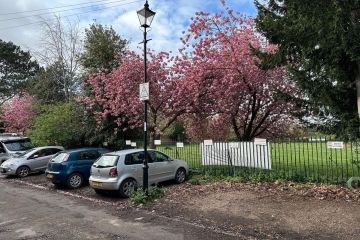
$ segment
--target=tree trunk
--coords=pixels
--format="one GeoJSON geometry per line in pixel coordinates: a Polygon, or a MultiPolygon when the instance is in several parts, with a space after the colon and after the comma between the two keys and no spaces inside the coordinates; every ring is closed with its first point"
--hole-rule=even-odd
{"type": "Polygon", "coordinates": [[[156,149],[155,140],[158,140],[159,139],[159,135],[156,131],[155,129],[151,131],[150,134],[150,144],[149,144],[151,149],[156,149]]]}
{"type": "MultiPolygon", "coordinates": [[[[360,117],[360,61],[357,61],[357,75],[355,80],[357,92],[357,105],[359,119],[360,117]]],[[[353,27],[353,32],[358,26],[358,25],[360,17],[360,8],[356,8],[351,11],[351,20],[353,27]]],[[[360,128],[359,126],[359,130],[360,132],[360,128]]]]}
{"type": "MultiPolygon", "coordinates": [[[[357,75],[355,80],[356,84],[357,94],[357,106],[359,118],[360,118],[360,62],[357,62],[357,67],[358,67],[357,71],[357,75]]],[[[359,130],[360,132],[360,129],[359,130]]]]}
{"type": "Polygon", "coordinates": [[[241,141],[242,137],[238,126],[237,127],[237,123],[236,120],[234,116],[231,117],[231,121],[233,128],[234,132],[238,140],[241,141]]]}

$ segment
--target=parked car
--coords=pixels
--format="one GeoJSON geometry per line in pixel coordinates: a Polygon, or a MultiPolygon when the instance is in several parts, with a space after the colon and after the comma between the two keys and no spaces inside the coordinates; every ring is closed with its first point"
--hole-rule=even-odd
{"type": "Polygon", "coordinates": [[[64,151],[60,152],[49,161],[46,171],[46,176],[53,184],[58,185],[65,185],[72,189],[78,188],[88,181],[90,174],[90,170],[91,166],[102,154],[110,152],[108,149],[100,148],[83,148],[79,149],[64,151]]]}
{"type": "MultiPolygon", "coordinates": [[[[96,161],[91,168],[91,175],[89,179],[90,186],[98,193],[101,193],[105,191],[118,191],[122,197],[129,197],[132,192],[139,186],[142,185],[143,177],[143,167],[144,151],[141,149],[132,149],[130,150],[124,150],[105,154],[96,161]]],[[[154,150],[148,150],[149,180],[149,184],[153,184],[169,180],[174,180],[178,183],[184,182],[189,171],[188,165],[185,161],[174,159],[161,152],[154,150]]]]}
{"type": "Polygon", "coordinates": [[[31,149],[24,153],[16,156],[7,160],[1,164],[0,169],[1,174],[8,175],[16,175],[19,177],[25,177],[29,175],[29,173],[33,172],[44,171],[46,168],[49,161],[53,156],[59,152],[64,150],[64,148],[60,146],[48,146],[44,147],[40,147],[31,149]]]}
{"type": "Polygon", "coordinates": [[[29,138],[17,135],[18,134],[10,133],[3,133],[1,134],[0,135],[0,164],[1,164],[10,158],[22,154],[28,150],[34,148],[34,146],[29,138]]]}

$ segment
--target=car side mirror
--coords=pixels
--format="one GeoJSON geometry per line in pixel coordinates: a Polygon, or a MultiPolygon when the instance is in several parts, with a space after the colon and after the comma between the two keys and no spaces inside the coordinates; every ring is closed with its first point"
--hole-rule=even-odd
{"type": "Polygon", "coordinates": [[[30,157],[30,159],[34,159],[39,157],[39,155],[32,155],[34,156],[30,157]]]}

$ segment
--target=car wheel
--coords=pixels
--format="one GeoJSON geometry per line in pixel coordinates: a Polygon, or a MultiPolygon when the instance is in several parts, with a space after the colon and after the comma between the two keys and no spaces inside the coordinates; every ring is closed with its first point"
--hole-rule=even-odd
{"type": "Polygon", "coordinates": [[[185,181],[186,177],[186,170],[184,168],[180,168],[176,171],[175,178],[176,183],[183,183],[185,181]]]}
{"type": "Polygon", "coordinates": [[[121,183],[119,191],[121,197],[128,198],[135,190],[136,192],[137,186],[137,182],[133,179],[129,179],[131,178],[127,179],[126,179],[121,183]]]}
{"type": "Polygon", "coordinates": [[[68,178],[67,182],[67,186],[71,189],[75,189],[80,187],[81,185],[82,187],[83,181],[83,176],[79,173],[75,173],[71,174],[68,178]]]}
{"type": "Polygon", "coordinates": [[[22,166],[18,168],[16,172],[16,174],[17,176],[22,178],[28,176],[30,172],[30,168],[26,166],[22,166]]]}

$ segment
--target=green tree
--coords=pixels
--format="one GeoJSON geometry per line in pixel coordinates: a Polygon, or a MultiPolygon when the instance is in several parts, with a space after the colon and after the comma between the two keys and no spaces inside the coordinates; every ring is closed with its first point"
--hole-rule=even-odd
{"type": "MultiPolygon", "coordinates": [[[[89,74],[99,71],[103,71],[110,70],[114,67],[116,67],[120,64],[121,60],[118,55],[120,54],[124,54],[129,41],[123,39],[116,33],[112,27],[108,27],[97,23],[93,23],[85,31],[84,49],[79,58],[81,64],[85,71],[83,79],[87,78],[89,74]]],[[[98,145],[106,142],[110,147],[117,148],[127,135],[133,135],[135,131],[130,130],[126,132],[116,131],[117,127],[113,119],[109,117],[100,124],[96,120],[96,118],[92,111],[87,111],[84,118],[86,122],[86,133],[85,131],[86,141],[91,145],[98,145]]],[[[83,90],[83,94],[88,96],[92,94],[89,87],[85,87],[83,90]]],[[[95,107],[100,108],[100,105],[95,107]]]]}
{"type": "Polygon", "coordinates": [[[34,96],[39,104],[58,104],[61,102],[65,102],[66,98],[62,83],[58,79],[61,74],[62,74],[63,70],[59,63],[55,63],[40,71],[35,78],[28,82],[27,92],[34,96]]]}
{"type": "Polygon", "coordinates": [[[15,45],[11,42],[6,42],[0,39],[0,105],[9,99],[18,94],[22,92],[25,88],[28,81],[35,76],[39,69],[39,66],[36,61],[33,61],[31,56],[29,52],[22,51],[20,47],[15,45]]]}
{"type": "Polygon", "coordinates": [[[186,138],[186,133],[185,135],[186,130],[183,122],[181,121],[177,121],[169,127],[169,128],[165,130],[165,135],[169,137],[171,140],[176,141],[184,141],[186,138]]]}
{"type": "Polygon", "coordinates": [[[84,136],[84,130],[85,126],[83,120],[83,115],[81,110],[76,104],[72,103],[64,103],[56,106],[52,105],[43,106],[41,107],[42,113],[36,117],[30,130],[28,130],[27,135],[31,137],[33,141],[36,145],[61,145],[68,148],[73,147],[79,147],[85,145],[84,136]]]}
{"type": "Polygon", "coordinates": [[[98,70],[109,69],[118,66],[120,60],[115,57],[120,53],[124,53],[125,50],[128,43],[128,41],[123,39],[116,33],[112,27],[108,27],[97,23],[92,23],[89,28],[85,30],[84,50],[80,57],[80,61],[87,72],[91,73],[98,70]]]}
{"type": "Polygon", "coordinates": [[[323,127],[332,132],[345,135],[359,135],[360,91],[360,0],[346,0],[342,1],[334,0],[305,0],[301,1],[295,0],[268,0],[264,2],[255,1],[258,11],[256,22],[258,27],[271,43],[277,44],[279,48],[275,54],[265,54],[254,50],[264,60],[261,67],[268,68],[283,65],[288,66],[290,77],[297,81],[298,85],[304,90],[305,98],[297,103],[306,106],[311,117],[306,119],[323,127]]]}

